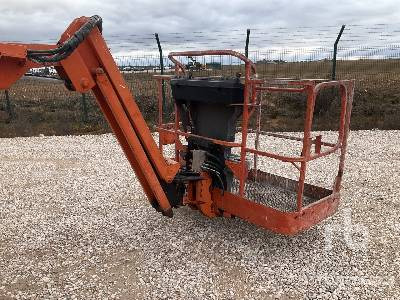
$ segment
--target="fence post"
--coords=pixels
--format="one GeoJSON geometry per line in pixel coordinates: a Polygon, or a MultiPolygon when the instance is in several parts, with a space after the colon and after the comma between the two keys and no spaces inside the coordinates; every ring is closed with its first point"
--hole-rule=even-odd
{"type": "MultiPolygon", "coordinates": [[[[164,69],[163,56],[161,44],[160,42],[158,33],[155,33],[155,36],[159,52],[160,66],[160,72],[162,76],[164,73],[164,69]]],[[[163,79],[162,81],[162,99],[163,113],[166,109],[166,102],[165,87],[165,83],[163,79]]]]}
{"type": "Polygon", "coordinates": [[[9,120],[13,120],[15,117],[14,109],[12,104],[11,101],[8,90],[5,90],[6,107],[7,113],[8,111],[9,119],[9,120]]]}
{"type": "Polygon", "coordinates": [[[82,104],[82,115],[83,113],[82,118],[84,123],[88,123],[88,107],[86,98],[86,94],[84,93],[81,94],[82,96],[81,100],[82,104]]]}
{"type": "Polygon", "coordinates": [[[345,25],[342,25],[338,35],[335,41],[334,46],[334,50],[332,62],[332,68],[331,79],[334,80],[336,79],[336,65],[337,49],[338,43],[340,39],[345,28],[345,25]]]}
{"type": "Polygon", "coordinates": [[[248,51],[249,41],[250,33],[250,29],[247,29],[246,41],[245,48],[245,55],[248,59],[248,51]]]}

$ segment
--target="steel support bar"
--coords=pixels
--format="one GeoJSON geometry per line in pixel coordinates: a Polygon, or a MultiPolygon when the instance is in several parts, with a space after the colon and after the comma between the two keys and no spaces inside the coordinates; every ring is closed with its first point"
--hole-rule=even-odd
{"type": "MultiPolygon", "coordinates": [[[[164,65],[163,56],[162,47],[160,42],[158,33],[155,33],[155,37],[157,44],[159,52],[160,68],[160,74],[163,75],[164,75],[164,65]]],[[[163,79],[161,83],[162,89],[162,99],[163,111],[167,110],[166,109],[166,100],[165,87],[165,83],[163,79]]]]}
{"type": "Polygon", "coordinates": [[[334,45],[334,50],[332,62],[332,74],[331,78],[332,80],[336,80],[336,74],[337,56],[337,47],[340,39],[345,28],[345,24],[344,26],[343,24],[336,39],[334,45]]]}
{"type": "Polygon", "coordinates": [[[104,96],[106,102],[116,120],[118,120],[118,124],[121,129],[124,138],[127,142],[130,148],[130,151],[134,157],[136,162],[140,162],[140,163],[144,177],[155,197],[165,215],[172,217],[172,209],[150,162],[134,129],[122,104],[118,98],[107,76],[102,69],[98,69],[96,75],[96,81],[99,88],[104,96]]]}
{"type": "Polygon", "coordinates": [[[249,40],[250,34],[250,29],[247,29],[246,39],[245,50],[245,55],[248,59],[249,40]]]}
{"type": "Polygon", "coordinates": [[[171,182],[180,168],[179,163],[167,163],[154,140],[152,136],[149,128],[140,111],[138,106],[125,81],[119,71],[109,51],[104,51],[104,47],[107,49],[104,39],[100,34],[96,35],[89,35],[87,39],[95,50],[97,55],[102,63],[104,70],[110,77],[110,81],[114,87],[115,91],[123,106],[127,110],[127,115],[137,134],[146,152],[160,177],[167,182],[171,182]]]}

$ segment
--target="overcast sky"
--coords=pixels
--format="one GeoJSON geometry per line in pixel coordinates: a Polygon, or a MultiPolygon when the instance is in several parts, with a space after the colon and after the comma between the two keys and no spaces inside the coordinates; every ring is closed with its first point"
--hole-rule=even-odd
{"type": "MultiPolygon", "coordinates": [[[[191,32],[219,30],[227,31],[233,28],[258,28],[267,31],[271,28],[282,27],[294,28],[300,26],[307,26],[318,28],[326,26],[346,24],[384,24],[399,23],[400,16],[399,0],[347,0],[325,1],[313,0],[253,0],[242,1],[234,0],[171,1],[161,0],[150,1],[124,0],[120,1],[112,0],[94,0],[84,1],[70,0],[66,1],[46,0],[0,0],[1,13],[0,22],[0,40],[27,42],[57,40],[59,36],[72,20],[77,16],[99,14],[103,19],[104,36],[111,40],[120,40],[130,36],[130,40],[135,39],[134,34],[142,35],[159,32],[161,36],[173,32],[187,33],[191,32]]],[[[335,26],[334,32],[338,32],[335,26]]]]}

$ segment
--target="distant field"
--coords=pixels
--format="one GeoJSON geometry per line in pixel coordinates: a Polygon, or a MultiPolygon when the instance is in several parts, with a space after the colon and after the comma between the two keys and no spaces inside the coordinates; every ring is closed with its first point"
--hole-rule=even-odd
{"type": "MultiPolygon", "coordinates": [[[[110,131],[92,96],[88,94],[84,100],[79,93],[67,91],[60,81],[31,78],[23,78],[12,87],[9,92],[11,106],[7,105],[4,92],[0,92],[0,137],[27,136],[42,134],[49,135],[60,135],[94,133],[102,133],[110,131]],[[10,118],[10,108],[14,117],[10,118]]],[[[352,129],[400,129],[400,60],[394,59],[385,60],[365,60],[343,61],[338,62],[337,79],[356,79],[356,88],[353,107],[352,124],[352,129]]],[[[275,104],[265,107],[263,115],[263,126],[265,130],[279,131],[286,130],[301,130],[304,105],[302,98],[285,95],[270,99],[275,104]]],[[[331,61],[316,61],[314,62],[275,63],[257,63],[257,69],[260,77],[269,78],[330,78],[331,61]]],[[[156,86],[151,73],[136,73],[123,74],[133,93],[146,119],[150,124],[154,124],[157,116],[156,93],[156,86]]],[[[315,129],[322,130],[336,129],[336,125],[338,116],[337,99],[329,100],[335,97],[335,93],[327,93],[318,101],[327,101],[322,106],[322,111],[315,116],[315,129]]],[[[224,65],[222,73],[226,75],[234,75],[238,72],[243,72],[243,68],[224,65]]],[[[214,71],[202,71],[198,75],[214,75],[221,74],[219,69],[214,71]]]]}
{"type": "MultiPolygon", "coordinates": [[[[356,79],[360,81],[359,84],[363,85],[367,82],[370,86],[374,86],[375,84],[389,80],[398,80],[400,77],[400,59],[390,59],[380,60],[366,59],[364,60],[356,60],[338,61],[336,73],[338,79],[356,79]]],[[[257,64],[257,69],[260,75],[270,77],[286,77],[309,78],[330,78],[332,65],[332,61],[327,60],[322,61],[304,62],[299,62],[272,64],[257,64]]]]}

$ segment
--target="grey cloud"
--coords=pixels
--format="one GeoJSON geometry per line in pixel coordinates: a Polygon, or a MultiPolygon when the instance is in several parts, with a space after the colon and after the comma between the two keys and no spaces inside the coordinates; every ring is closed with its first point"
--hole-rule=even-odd
{"type": "Polygon", "coordinates": [[[360,1],[356,0],[348,1],[341,0],[335,1],[307,0],[293,1],[285,0],[251,1],[225,0],[183,1],[179,0],[165,1],[130,1],[126,0],[118,1],[112,0],[76,1],[23,0],[11,2],[0,0],[1,13],[0,24],[0,40],[15,40],[29,42],[37,40],[42,41],[56,41],[62,32],[74,18],[83,15],[100,14],[104,19],[104,36],[116,36],[121,39],[130,35],[147,34],[158,32],[162,35],[168,32],[180,32],[207,31],[219,29],[228,31],[233,28],[265,28],[266,32],[272,27],[284,27],[311,26],[316,28],[320,26],[361,23],[366,24],[398,22],[399,9],[397,0],[377,1],[360,1]]]}

